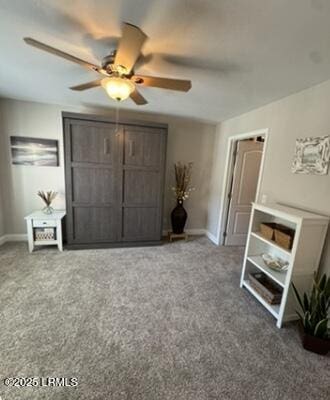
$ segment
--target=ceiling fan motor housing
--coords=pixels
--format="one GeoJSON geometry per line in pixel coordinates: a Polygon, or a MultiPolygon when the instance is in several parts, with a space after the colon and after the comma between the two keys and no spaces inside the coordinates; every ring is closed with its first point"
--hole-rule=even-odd
{"type": "Polygon", "coordinates": [[[102,59],[102,68],[110,75],[115,75],[120,77],[122,76],[130,78],[134,73],[134,69],[132,68],[131,72],[129,73],[128,74],[127,69],[125,66],[119,65],[115,65],[115,59],[117,51],[118,50],[113,50],[110,55],[107,56],[102,59]]]}
{"type": "Polygon", "coordinates": [[[114,62],[116,54],[116,50],[113,50],[111,54],[107,56],[102,59],[102,68],[108,72],[110,74],[111,74],[115,71],[114,62]]]}

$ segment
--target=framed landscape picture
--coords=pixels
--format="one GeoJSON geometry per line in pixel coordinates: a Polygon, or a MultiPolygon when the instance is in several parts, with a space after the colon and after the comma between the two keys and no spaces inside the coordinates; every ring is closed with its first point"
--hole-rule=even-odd
{"type": "Polygon", "coordinates": [[[11,136],[10,139],[11,145],[12,163],[16,165],[44,166],[59,166],[58,141],[54,140],[34,138],[15,136],[11,136]]]}
{"type": "Polygon", "coordinates": [[[328,173],[329,164],[330,158],[330,136],[325,136],[323,137],[307,138],[297,139],[294,158],[292,166],[292,172],[299,174],[309,174],[324,175],[328,173]]]}

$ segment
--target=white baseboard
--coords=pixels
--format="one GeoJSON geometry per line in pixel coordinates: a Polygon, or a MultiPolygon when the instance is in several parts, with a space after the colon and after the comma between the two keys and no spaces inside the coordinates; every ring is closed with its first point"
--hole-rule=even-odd
{"type": "Polygon", "coordinates": [[[287,322],[299,320],[299,318],[297,314],[291,314],[287,315],[284,319],[284,322],[287,322]]]}
{"type": "Polygon", "coordinates": [[[209,231],[205,231],[206,236],[215,244],[218,245],[217,237],[210,232],[209,231]]]}
{"type": "MultiPolygon", "coordinates": [[[[1,245],[7,242],[28,241],[27,234],[8,234],[0,237],[0,245],[1,245]]],[[[215,236],[211,233],[205,229],[201,228],[199,229],[187,229],[186,232],[188,235],[195,236],[204,235],[208,237],[214,244],[218,244],[216,236],[215,236]]],[[[164,230],[162,235],[166,236],[168,234],[168,230],[164,230]]]]}
{"type": "Polygon", "coordinates": [[[187,232],[188,234],[193,236],[196,235],[205,235],[206,231],[205,233],[205,229],[188,229],[187,232]]]}
{"type": "Polygon", "coordinates": [[[20,241],[27,241],[28,239],[27,234],[8,234],[4,236],[6,236],[6,240],[7,242],[20,241]]]}
{"type": "MultiPolygon", "coordinates": [[[[187,229],[185,232],[189,235],[193,236],[197,236],[202,235],[208,237],[214,244],[218,245],[218,242],[217,237],[210,232],[203,228],[199,229],[187,229]]],[[[163,230],[163,235],[165,236],[168,234],[169,230],[163,230]]]]}
{"type": "Polygon", "coordinates": [[[4,234],[1,238],[0,236],[0,245],[2,245],[7,242],[12,242],[27,241],[27,234],[9,234],[5,235],[4,234]]]}
{"type": "Polygon", "coordinates": [[[6,236],[4,235],[0,237],[0,246],[4,244],[6,241],[6,236]]]}

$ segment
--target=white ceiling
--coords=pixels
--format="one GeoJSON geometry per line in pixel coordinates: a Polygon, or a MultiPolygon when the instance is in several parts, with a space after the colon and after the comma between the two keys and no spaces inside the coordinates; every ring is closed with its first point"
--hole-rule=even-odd
{"type": "Polygon", "coordinates": [[[70,105],[90,105],[111,106],[115,105],[100,87],[82,93],[70,91],[67,87],[96,79],[97,75],[65,60],[28,46],[22,41],[22,37],[28,36],[92,62],[96,62],[109,53],[121,33],[120,26],[121,21],[126,21],[140,26],[150,38],[142,51],[146,55],[154,53],[153,59],[136,71],[145,74],[192,79],[192,89],[187,94],[153,88],[142,88],[141,92],[150,101],[147,106],[137,106],[129,100],[122,103],[122,107],[134,110],[180,115],[211,121],[220,121],[276,100],[330,78],[330,0],[324,0],[99,0],[0,0],[0,96],[70,105]],[[182,61],[192,61],[195,67],[174,65],[169,56],[182,56],[182,61]]]}

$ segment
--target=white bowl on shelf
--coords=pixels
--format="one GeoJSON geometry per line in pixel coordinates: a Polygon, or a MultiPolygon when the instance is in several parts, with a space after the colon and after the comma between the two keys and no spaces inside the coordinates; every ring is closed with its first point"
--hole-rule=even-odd
{"type": "Polygon", "coordinates": [[[280,272],[284,272],[288,269],[289,263],[286,261],[282,260],[279,258],[272,256],[268,254],[262,254],[262,256],[263,260],[268,267],[276,271],[280,272]]]}

